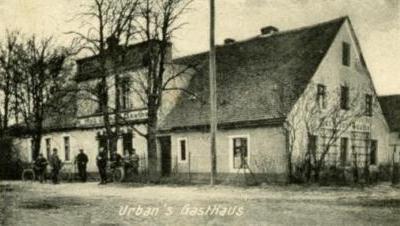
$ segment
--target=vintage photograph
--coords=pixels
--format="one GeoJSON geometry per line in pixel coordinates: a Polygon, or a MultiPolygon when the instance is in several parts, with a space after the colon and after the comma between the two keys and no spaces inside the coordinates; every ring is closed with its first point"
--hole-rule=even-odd
{"type": "Polygon", "coordinates": [[[400,0],[30,0],[0,0],[0,225],[219,225],[306,225],[400,225],[400,0]]]}

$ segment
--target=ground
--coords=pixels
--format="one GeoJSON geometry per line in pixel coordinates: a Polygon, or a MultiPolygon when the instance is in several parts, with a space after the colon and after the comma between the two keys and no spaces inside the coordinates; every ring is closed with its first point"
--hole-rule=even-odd
{"type": "Polygon", "coordinates": [[[94,183],[68,183],[56,185],[25,182],[16,182],[2,181],[0,185],[0,225],[183,225],[324,225],[399,225],[400,219],[400,189],[384,184],[366,188],[330,187],[279,186],[243,187],[219,186],[181,186],[159,185],[119,184],[98,185],[94,183]]]}

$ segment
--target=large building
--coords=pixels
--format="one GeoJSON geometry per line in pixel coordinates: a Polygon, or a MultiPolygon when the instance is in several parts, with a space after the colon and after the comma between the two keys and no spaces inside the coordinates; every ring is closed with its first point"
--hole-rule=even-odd
{"type": "MultiPolygon", "coordinates": [[[[288,172],[288,152],[294,165],[303,161],[311,148],[319,159],[324,154],[327,163],[351,165],[355,156],[360,165],[367,162],[373,170],[380,164],[391,162],[390,129],[383,115],[372,80],[355,33],[348,16],[314,25],[286,31],[281,31],[271,26],[261,29],[261,34],[243,41],[227,39],[224,44],[217,47],[218,132],[217,137],[217,170],[220,180],[233,180],[241,174],[255,175],[262,180],[275,181],[286,181],[288,172]]],[[[166,93],[160,113],[158,148],[159,164],[158,168],[163,176],[179,175],[208,180],[210,168],[209,123],[208,52],[202,53],[171,60],[166,73],[172,75],[177,68],[194,67],[175,80],[173,85],[189,91],[192,95],[178,91],[166,93]]],[[[61,151],[62,160],[71,161],[80,149],[84,149],[89,156],[89,171],[96,171],[95,158],[98,148],[104,144],[104,129],[97,103],[86,96],[76,94],[76,110],[66,117],[63,123],[50,124],[41,144],[44,153],[54,147],[61,151]]],[[[146,139],[139,134],[146,131],[146,110],[140,95],[127,85],[120,90],[126,121],[118,146],[118,152],[122,153],[125,148],[134,147],[141,157],[141,170],[146,171],[146,139]]],[[[78,60],[77,85],[83,90],[87,87],[94,87],[98,79],[96,71],[98,66],[96,56],[78,60]]],[[[128,65],[124,65],[123,77],[128,85],[143,77],[138,76],[143,67],[145,57],[140,50],[145,46],[141,43],[130,47],[132,54],[128,65]]],[[[30,161],[30,138],[23,138],[16,142],[30,161]]]]}

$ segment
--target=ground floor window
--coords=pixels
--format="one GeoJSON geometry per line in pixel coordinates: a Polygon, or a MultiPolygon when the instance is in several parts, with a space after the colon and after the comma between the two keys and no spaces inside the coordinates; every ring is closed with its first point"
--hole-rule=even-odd
{"type": "Polygon", "coordinates": [[[377,163],[377,140],[371,140],[370,149],[370,165],[376,165],[377,163]]]}
{"type": "Polygon", "coordinates": [[[31,156],[31,160],[32,162],[35,158],[34,151],[34,140],[33,139],[30,140],[31,142],[30,141],[31,145],[31,155],[30,158],[31,156]]]}
{"type": "Polygon", "coordinates": [[[179,138],[178,141],[178,157],[180,162],[186,162],[188,157],[187,154],[187,139],[185,138],[179,138]]]}
{"type": "Polygon", "coordinates": [[[233,138],[232,139],[232,150],[231,150],[233,157],[233,169],[241,169],[248,168],[248,156],[249,152],[248,147],[248,138],[246,137],[235,137],[233,138]]]}
{"type": "Polygon", "coordinates": [[[46,153],[47,159],[50,159],[51,153],[51,138],[47,138],[45,139],[46,147],[46,153]]]}
{"type": "Polygon", "coordinates": [[[65,138],[64,136],[64,149],[65,157],[65,161],[69,161],[70,159],[70,139],[67,135],[65,138]]]}
{"type": "Polygon", "coordinates": [[[348,138],[344,137],[343,136],[340,140],[340,159],[341,165],[345,165],[347,163],[348,149],[348,138]]]}
{"type": "Polygon", "coordinates": [[[128,153],[126,152],[131,152],[133,148],[133,136],[132,132],[127,132],[129,133],[124,133],[122,136],[123,150],[123,154],[125,155],[128,153]]]}

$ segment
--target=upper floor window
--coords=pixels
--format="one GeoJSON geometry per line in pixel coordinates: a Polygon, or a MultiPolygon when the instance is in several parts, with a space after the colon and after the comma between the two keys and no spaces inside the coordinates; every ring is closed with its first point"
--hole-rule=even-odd
{"type": "Polygon", "coordinates": [[[320,108],[325,108],[326,106],[326,86],[321,84],[318,84],[317,87],[317,103],[320,108]]]}
{"type": "Polygon", "coordinates": [[[349,108],[349,87],[345,86],[341,86],[340,101],[340,103],[341,109],[348,110],[349,108]]]}
{"type": "Polygon", "coordinates": [[[368,116],[372,116],[372,95],[368,94],[366,94],[365,97],[365,114],[368,116]]]}
{"type": "Polygon", "coordinates": [[[119,84],[120,94],[120,104],[121,110],[126,110],[131,108],[130,101],[130,82],[128,78],[124,78],[123,80],[122,78],[120,85],[119,84]]]}
{"type": "Polygon", "coordinates": [[[104,92],[103,91],[102,84],[100,83],[98,83],[95,88],[95,96],[96,94],[97,105],[96,112],[102,112],[103,106],[105,102],[105,98],[107,98],[107,94],[104,92]]]}
{"type": "Polygon", "coordinates": [[[350,66],[351,57],[350,50],[350,44],[346,42],[343,42],[342,47],[342,64],[345,66],[350,66]]]}

